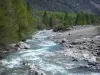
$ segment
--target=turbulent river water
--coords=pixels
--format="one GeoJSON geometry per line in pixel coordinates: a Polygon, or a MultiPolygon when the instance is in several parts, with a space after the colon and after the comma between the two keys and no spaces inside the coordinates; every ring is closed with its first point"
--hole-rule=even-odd
{"type": "Polygon", "coordinates": [[[61,45],[50,40],[47,36],[44,31],[41,31],[39,32],[35,35],[34,35],[32,39],[27,39],[26,42],[27,43],[31,45],[31,48],[29,49],[23,50],[17,51],[19,52],[9,54],[3,61],[3,63],[4,64],[0,65],[0,75],[27,75],[27,70],[28,70],[26,66],[23,65],[23,62],[25,62],[25,63],[33,65],[34,64],[39,65],[41,70],[43,71],[48,75],[100,75],[99,73],[92,72],[88,69],[84,67],[81,70],[81,66],[80,68],[75,68],[75,69],[73,68],[78,66],[76,65],[86,65],[86,63],[84,62],[80,62],[78,63],[70,61],[73,58],[69,57],[66,56],[66,57],[61,56],[56,58],[57,57],[53,58],[55,57],[50,57],[51,54],[52,56],[57,52],[55,51],[60,50],[61,45]]]}

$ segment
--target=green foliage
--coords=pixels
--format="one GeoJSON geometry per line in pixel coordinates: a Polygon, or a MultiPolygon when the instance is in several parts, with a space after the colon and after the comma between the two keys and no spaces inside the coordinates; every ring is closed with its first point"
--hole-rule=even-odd
{"type": "Polygon", "coordinates": [[[24,0],[4,0],[0,1],[0,44],[3,45],[7,45],[7,44],[16,42],[20,40],[23,40],[28,37],[29,34],[33,32],[34,28],[35,19],[34,19],[29,11],[27,11],[27,8],[23,1],[24,0]]]}
{"type": "Polygon", "coordinates": [[[47,27],[45,28],[49,29],[47,28],[52,29],[53,27],[54,31],[58,31],[56,30],[60,31],[64,31],[69,30],[70,27],[72,27],[73,22],[74,24],[73,17],[70,13],[70,16],[68,13],[64,13],[66,14],[59,12],[61,13],[55,12],[48,12],[47,14],[46,10],[43,14],[43,19],[42,20],[43,24],[47,27]]]}
{"type": "Polygon", "coordinates": [[[62,31],[66,31],[70,30],[69,27],[62,25],[64,24],[58,24],[60,25],[55,25],[53,28],[54,33],[55,32],[62,31]]]}
{"type": "Polygon", "coordinates": [[[27,10],[25,6],[24,5],[22,0],[12,0],[12,3],[13,1],[15,12],[14,10],[16,17],[16,21],[19,28],[18,29],[19,40],[24,40],[22,39],[27,36],[26,35],[25,33],[28,31],[27,30],[29,23],[28,25],[27,14],[27,10]],[[26,32],[25,32],[25,31],[26,31],[26,32]]]}
{"type": "Polygon", "coordinates": [[[30,5],[29,1],[28,3],[27,1],[27,10],[30,11],[31,10],[30,5]]]}
{"type": "Polygon", "coordinates": [[[18,40],[18,36],[16,32],[18,27],[14,22],[15,20],[14,21],[15,15],[13,11],[12,4],[11,0],[3,0],[2,2],[1,0],[0,7],[1,5],[0,10],[0,44],[3,45],[13,42],[17,40],[18,40]]]}
{"type": "Polygon", "coordinates": [[[82,14],[78,13],[76,18],[75,25],[81,25],[82,24],[81,19],[81,15],[82,14]]]}
{"type": "Polygon", "coordinates": [[[89,14],[85,14],[86,18],[87,24],[91,24],[91,19],[89,14]]]}
{"type": "Polygon", "coordinates": [[[61,24],[61,20],[56,17],[55,15],[51,15],[49,21],[49,25],[51,28],[56,25],[61,24]]]}
{"type": "Polygon", "coordinates": [[[42,21],[43,20],[39,19],[38,18],[36,28],[39,30],[45,29],[46,27],[42,22],[42,21]]]}
{"type": "Polygon", "coordinates": [[[70,14],[66,13],[65,14],[63,22],[63,25],[69,27],[73,26],[72,25],[72,17],[68,15],[70,14]]]}
{"type": "Polygon", "coordinates": [[[91,23],[94,24],[95,24],[95,16],[93,15],[90,16],[91,20],[91,23]]]}
{"type": "Polygon", "coordinates": [[[68,13],[65,13],[64,20],[63,19],[64,23],[63,21],[64,26],[69,25],[69,18],[68,13]]]}
{"type": "Polygon", "coordinates": [[[53,25],[53,18],[54,17],[50,16],[49,21],[49,25],[52,29],[53,25]]]}
{"type": "Polygon", "coordinates": [[[94,19],[94,24],[96,25],[100,25],[100,15],[95,15],[93,19],[92,20],[94,19]]]}
{"type": "Polygon", "coordinates": [[[92,14],[85,13],[81,12],[83,13],[78,13],[75,21],[75,25],[88,25],[96,23],[95,22],[94,15],[92,14]]]}
{"type": "Polygon", "coordinates": [[[48,20],[49,22],[47,12],[45,11],[42,18],[42,21],[45,26],[48,26],[48,20]]]}

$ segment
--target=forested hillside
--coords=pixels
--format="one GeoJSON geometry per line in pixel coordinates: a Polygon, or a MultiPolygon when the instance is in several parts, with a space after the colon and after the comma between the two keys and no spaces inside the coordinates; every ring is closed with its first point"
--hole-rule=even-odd
{"type": "Polygon", "coordinates": [[[32,16],[29,10],[28,9],[28,8],[23,1],[24,0],[0,0],[0,45],[5,45],[7,44],[16,42],[20,40],[23,40],[29,36],[27,35],[30,35],[31,31],[32,33],[34,29],[34,25],[35,21],[34,23],[35,20],[32,16]]]}
{"type": "Polygon", "coordinates": [[[38,29],[45,29],[43,28],[48,29],[54,29],[54,31],[66,31],[70,29],[72,29],[73,26],[78,25],[99,25],[100,23],[100,16],[98,15],[87,13],[83,12],[75,13],[61,12],[56,12],[42,11],[33,11],[34,13],[37,17],[37,25],[36,25],[38,29]]]}
{"type": "Polygon", "coordinates": [[[73,25],[88,25],[92,24],[95,25],[99,25],[100,23],[100,16],[98,15],[88,13],[84,12],[75,13],[63,12],[56,12],[36,10],[31,8],[29,2],[25,2],[22,0],[1,0],[0,3],[0,45],[5,45],[16,42],[21,41],[23,41],[31,35],[32,33],[38,29],[38,30],[45,29],[53,29],[55,31],[65,31],[71,29],[73,25]]]}

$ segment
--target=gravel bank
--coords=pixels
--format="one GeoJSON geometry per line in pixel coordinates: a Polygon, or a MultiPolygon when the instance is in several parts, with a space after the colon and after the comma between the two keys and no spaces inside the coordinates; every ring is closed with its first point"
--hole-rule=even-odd
{"type": "Polygon", "coordinates": [[[87,63],[87,65],[82,65],[79,67],[85,67],[83,66],[90,68],[88,69],[92,69],[94,71],[100,70],[100,37],[98,29],[100,27],[96,26],[77,26],[73,28],[74,29],[66,32],[52,32],[52,29],[48,34],[47,32],[46,36],[47,34],[50,39],[55,41],[56,42],[61,44],[62,45],[62,49],[61,47],[60,51],[56,51],[54,58],[55,57],[59,57],[59,58],[63,56],[63,57],[66,56],[64,57],[69,56],[73,58],[72,62],[73,61],[77,61],[78,62],[82,61],[87,63]]]}

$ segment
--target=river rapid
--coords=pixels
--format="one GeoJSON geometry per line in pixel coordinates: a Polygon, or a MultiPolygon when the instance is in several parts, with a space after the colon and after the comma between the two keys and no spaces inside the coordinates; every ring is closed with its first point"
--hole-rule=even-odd
{"type": "Polygon", "coordinates": [[[29,49],[24,49],[19,51],[15,53],[11,53],[4,59],[3,60],[3,64],[0,64],[0,75],[28,75],[28,70],[27,66],[23,65],[23,63],[28,63],[26,64],[32,65],[36,64],[36,65],[40,66],[40,70],[44,71],[47,75],[100,75],[100,73],[98,72],[94,72],[88,68],[86,67],[80,67],[81,65],[83,66],[87,65],[87,63],[83,61],[77,62],[78,61],[73,61],[72,62],[73,58],[69,56],[64,56],[62,55],[56,56],[57,52],[55,51],[60,51],[61,45],[58,43],[53,42],[55,41],[50,40],[48,36],[45,34],[48,32],[50,32],[50,30],[46,31],[48,30],[42,30],[44,31],[40,31],[36,33],[36,34],[32,36],[32,39],[28,39],[27,38],[26,43],[30,45],[32,47],[29,49]]]}

